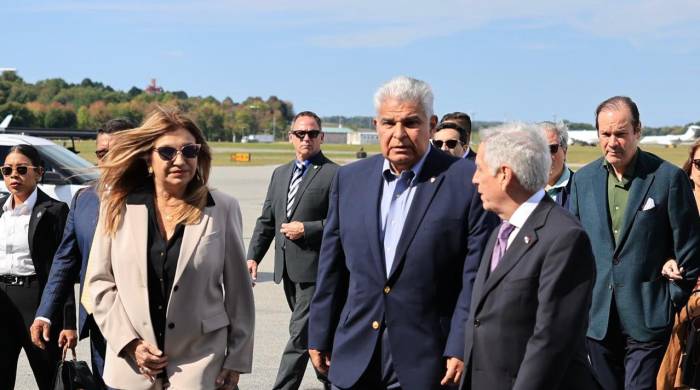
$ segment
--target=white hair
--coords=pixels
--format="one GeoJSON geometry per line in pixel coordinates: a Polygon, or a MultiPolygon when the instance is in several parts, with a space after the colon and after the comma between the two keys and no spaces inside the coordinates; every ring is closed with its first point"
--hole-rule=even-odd
{"type": "Polygon", "coordinates": [[[433,101],[434,99],[431,87],[426,82],[405,76],[398,76],[381,86],[376,92],[374,96],[374,102],[375,110],[378,111],[382,103],[388,99],[395,99],[402,102],[411,102],[420,103],[424,111],[425,115],[430,119],[433,115],[433,101]]]}
{"type": "Polygon", "coordinates": [[[559,141],[559,145],[566,149],[568,146],[568,142],[569,138],[568,133],[568,127],[563,121],[553,122],[548,121],[544,121],[537,124],[543,131],[550,132],[556,135],[559,141]]]}
{"type": "Polygon", "coordinates": [[[543,188],[547,182],[551,164],[551,158],[545,136],[539,126],[517,122],[505,124],[480,131],[481,143],[478,153],[484,152],[484,159],[494,176],[501,166],[507,166],[511,168],[519,182],[525,190],[533,193],[543,188]]]}

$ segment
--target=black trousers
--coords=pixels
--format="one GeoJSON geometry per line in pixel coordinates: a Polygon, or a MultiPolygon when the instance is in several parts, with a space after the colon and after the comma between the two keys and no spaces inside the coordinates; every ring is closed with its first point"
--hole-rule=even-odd
{"type": "Polygon", "coordinates": [[[587,347],[594,375],[604,390],[655,390],[657,374],[668,344],[668,336],[661,340],[655,340],[647,342],[641,342],[633,339],[625,331],[620,322],[616,307],[613,301],[606,337],[602,340],[587,339],[587,347]]]}
{"type": "MultiPolygon", "coordinates": [[[[281,360],[273,390],[294,390],[299,389],[309,360],[308,347],[308,320],[310,304],[315,290],[315,283],[294,283],[285,273],[283,277],[283,285],[287,301],[292,312],[289,325],[290,338],[284,350],[281,360]]],[[[329,388],[327,378],[316,370],[317,378],[324,384],[324,388],[329,388]]]]}
{"type": "Polygon", "coordinates": [[[46,343],[46,349],[42,350],[32,344],[29,332],[29,327],[33,321],[42,293],[38,280],[35,279],[24,285],[10,285],[0,282],[0,389],[7,390],[13,389],[15,384],[17,366],[20,350],[24,348],[37,383],[39,390],[49,390],[52,385],[58,363],[61,358],[61,349],[57,346],[58,335],[61,329],[61,323],[51,327],[50,341],[46,343]]]}

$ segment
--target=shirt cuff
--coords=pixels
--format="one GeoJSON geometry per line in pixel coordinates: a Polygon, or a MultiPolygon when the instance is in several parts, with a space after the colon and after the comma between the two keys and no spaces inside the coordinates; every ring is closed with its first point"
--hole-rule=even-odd
{"type": "Polygon", "coordinates": [[[39,316],[34,319],[36,320],[40,320],[49,324],[50,325],[51,325],[51,321],[47,318],[39,316]]]}

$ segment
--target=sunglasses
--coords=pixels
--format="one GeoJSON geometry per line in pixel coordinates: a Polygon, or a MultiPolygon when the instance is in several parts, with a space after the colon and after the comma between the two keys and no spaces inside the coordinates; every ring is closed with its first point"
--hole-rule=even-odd
{"type": "Polygon", "coordinates": [[[310,139],[315,139],[320,135],[321,131],[319,130],[310,130],[306,131],[300,130],[292,130],[294,131],[289,132],[300,140],[302,140],[308,135],[310,139]]]}
{"type": "Polygon", "coordinates": [[[189,144],[185,145],[178,149],[170,146],[166,146],[155,148],[154,149],[158,154],[163,161],[171,161],[175,159],[178,153],[182,155],[184,158],[191,159],[197,158],[201,148],[201,144],[189,144]]]}
{"type": "Polygon", "coordinates": [[[458,144],[463,145],[463,143],[459,140],[449,140],[445,141],[439,140],[433,140],[432,142],[435,147],[440,149],[441,147],[442,149],[443,144],[447,146],[448,149],[454,149],[458,144]]]}
{"type": "Polygon", "coordinates": [[[692,163],[696,169],[700,170],[700,159],[694,159],[693,158],[692,163]]]}
{"type": "Polygon", "coordinates": [[[558,152],[560,145],[558,144],[548,144],[549,148],[550,154],[554,155],[555,154],[558,152]]]}
{"type": "Polygon", "coordinates": [[[12,166],[1,166],[0,170],[3,176],[9,176],[13,173],[13,169],[17,171],[18,174],[23,176],[27,174],[28,170],[31,168],[36,168],[38,167],[30,166],[17,166],[13,168],[12,166]]]}
{"type": "Polygon", "coordinates": [[[101,159],[107,154],[108,150],[104,149],[102,150],[97,150],[96,149],[95,154],[98,159],[101,159]]]}

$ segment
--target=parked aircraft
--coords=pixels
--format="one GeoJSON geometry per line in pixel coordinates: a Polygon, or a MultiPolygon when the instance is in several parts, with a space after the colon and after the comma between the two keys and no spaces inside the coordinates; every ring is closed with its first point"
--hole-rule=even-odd
{"type": "Polygon", "coordinates": [[[10,123],[13,117],[12,115],[7,115],[0,124],[0,132],[4,132],[9,126],[10,123]]]}
{"type": "Polygon", "coordinates": [[[684,134],[680,135],[647,136],[643,137],[640,141],[640,144],[654,144],[663,145],[671,147],[674,147],[679,144],[684,143],[688,143],[693,141],[698,138],[698,136],[700,133],[700,126],[695,125],[691,125],[684,134]]]}
{"type": "Polygon", "coordinates": [[[598,134],[596,130],[569,130],[568,133],[569,139],[568,144],[571,145],[577,144],[580,145],[594,146],[598,144],[598,134]]]}

